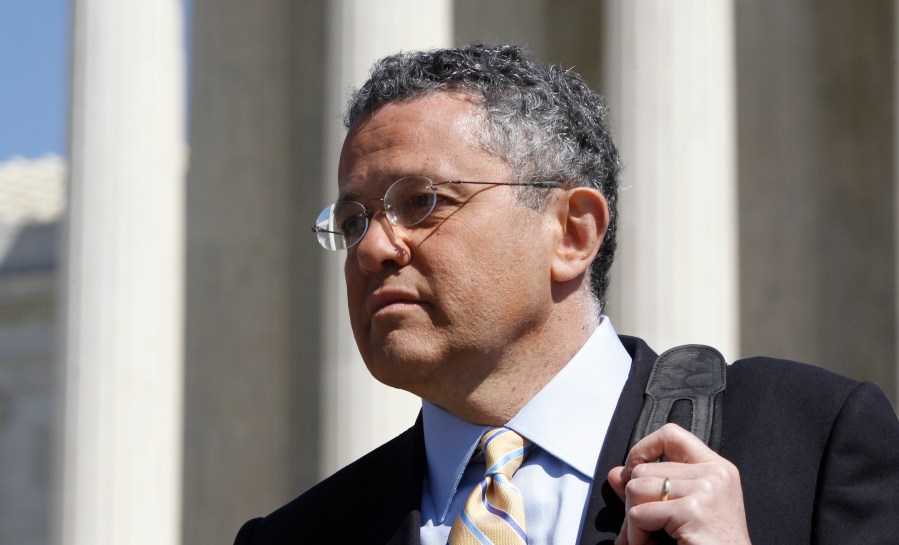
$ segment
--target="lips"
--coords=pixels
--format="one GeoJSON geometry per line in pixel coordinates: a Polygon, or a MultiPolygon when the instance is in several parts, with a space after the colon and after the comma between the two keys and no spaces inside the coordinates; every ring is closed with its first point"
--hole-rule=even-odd
{"type": "Polygon", "coordinates": [[[416,294],[405,290],[382,288],[371,294],[367,300],[366,305],[369,317],[373,317],[377,314],[393,308],[398,308],[402,305],[419,305],[423,303],[416,294]]]}

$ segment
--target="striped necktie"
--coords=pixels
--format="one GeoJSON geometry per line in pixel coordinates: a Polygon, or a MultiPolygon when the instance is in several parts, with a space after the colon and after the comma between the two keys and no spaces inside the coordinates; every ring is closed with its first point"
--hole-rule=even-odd
{"type": "Polygon", "coordinates": [[[526,545],[528,541],[526,531],[524,504],[520,492],[510,480],[534,445],[510,429],[497,428],[488,431],[480,440],[480,450],[485,453],[486,467],[485,477],[469,496],[462,511],[454,522],[448,541],[449,545],[526,545]]]}

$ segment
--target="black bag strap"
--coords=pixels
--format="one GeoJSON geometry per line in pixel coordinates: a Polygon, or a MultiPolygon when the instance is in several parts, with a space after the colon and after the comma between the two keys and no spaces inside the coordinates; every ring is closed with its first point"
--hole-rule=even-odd
{"type": "Polygon", "coordinates": [[[629,450],[642,438],[658,429],[666,423],[673,422],[692,432],[716,452],[720,448],[723,396],[726,385],[726,363],[722,355],[714,348],[702,345],[684,345],[667,350],[656,360],[645,390],[644,403],[632,436],[629,450]]]}

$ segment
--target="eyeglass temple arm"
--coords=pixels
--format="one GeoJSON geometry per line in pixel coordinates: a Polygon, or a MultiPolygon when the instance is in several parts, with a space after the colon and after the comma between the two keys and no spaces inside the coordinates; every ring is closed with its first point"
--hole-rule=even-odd
{"type": "Polygon", "coordinates": [[[325,233],[341,235],[342,233],[325,229],[316,225],[315,225],[311,227],[311,231],[315,233],[325,233]]]}
{"type": "Polygon", "coordinates": [[[560,188],[564,186],[564,183],[556,181],[515,182],[498,182],[476,181],[454,180],[450,180],[434,184],[435,186],[445,184],[461,184],[484,185],[495,185],[518,186],[526,186],[546,188],[560,188]]]}

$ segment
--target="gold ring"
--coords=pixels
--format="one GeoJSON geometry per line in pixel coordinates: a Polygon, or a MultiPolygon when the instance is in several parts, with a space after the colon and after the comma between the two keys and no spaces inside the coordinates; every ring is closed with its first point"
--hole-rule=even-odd
{"type": "Polygon", "coordinates": [[[667,501],[669,498],[670,486],[671,482],[670,478],[666,477],[663,484],[661,494],[661,501],[667,501]]]}

